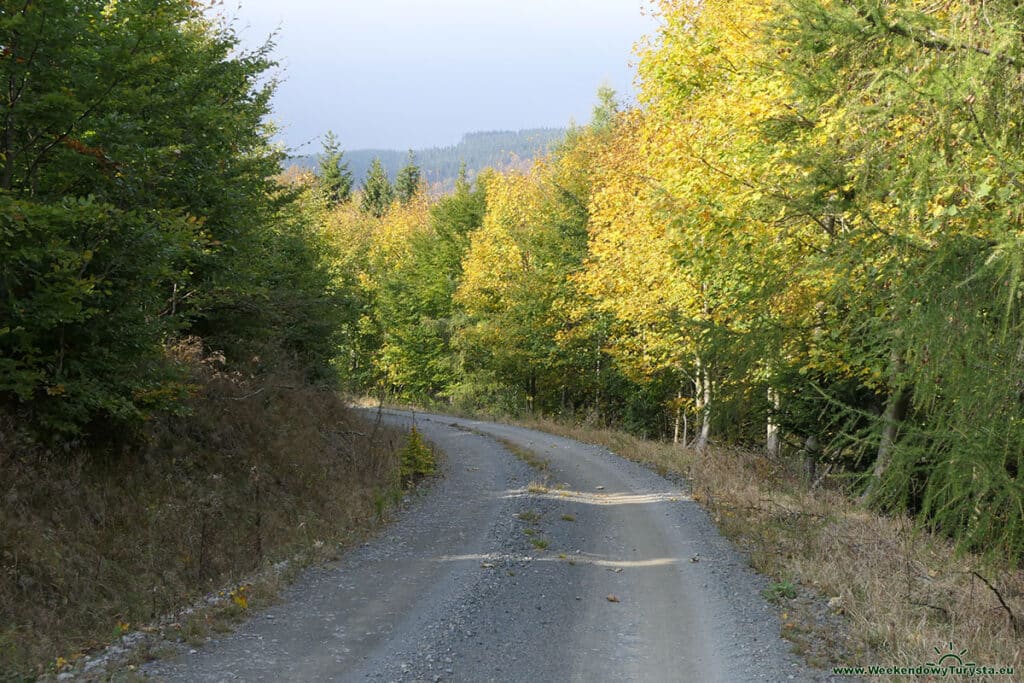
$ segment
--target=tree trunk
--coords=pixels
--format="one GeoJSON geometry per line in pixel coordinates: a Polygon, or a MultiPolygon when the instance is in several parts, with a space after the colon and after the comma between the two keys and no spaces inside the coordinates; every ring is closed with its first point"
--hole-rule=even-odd
{"type": "Polygon", "coordinates": [[[766,450],[769,456],[774,457],[778,457],[781,449],[781,441],[779,427],[774,417],[780,406],[780,397],[777,391],[773,388],[769,387],[767,393],[769,408],[766,433],[766,450]]]}
{"type": "Polygon", "coordinates": [[[876,489],[879,482],[891,464],[892,454],[897,438],[900,425],[905,419],[909,410],[912,396],[912,389],[908,386],[898,386],[902,380],[901,376],[905,367],[901,357],[893,350],[891,357],[894,382],[896,386],[889,396],[883,415],[883,426],[871,480],[861,497],[861,501],[869,499],[876,489]]]}
{"type": "MultiPolygon", "coordinates": [[[[0,154],[3,158],[3,169],[0,178],[0,186],[6,190],[11,190],[13,186],[14,162],[14,134],[15,116],[14,112],[17,101],[17,87],[13,68],[8,78],[7,87],[8,91],[7,102],[7,110],[4,117],[4,127],[3,134],[0,138],[0,154]]],[[[12,36],[11,44],[6,46],[9,52],[8,59],[13,62],[16,58],[15,52],[18,48],[17,41],[17,33],[12,36]]]]}
{"type": "Polygon", "coordinates": [[[687,418],[683,409],[682,394],[682,387],[677,392],[676,407],[673,436],[673,442],[676,446],[680,444],[680,428],[682,425],[682,440],[681,445],[685,448],[688,442],[687,425],[687,418]]]}
{"type": "Polygon", "coordinates": [[[706,367],[698,354],[696,359],[695,388],[695,394],[699,402],[698,411],[701,416],[701,423],[700,430],[694,445],[695,450],[702,451],[707,447],[710,435],[710,426],[712,391],[711,381],[706,367]]]}
{"type": "Polygon", "coordinates": [[[673,431],[673,444],[678,446],[679,442],[680,431],[681,415],[681,407],[677,404],[675,415],[673,431]]]}
{"type": "Polygon", "coordinates": [[[810,486],[814,484],[819,456],[820,445],[817,439],[813,434],[805,440],[803,451],[803,469],[806,482],[810,486]]]}

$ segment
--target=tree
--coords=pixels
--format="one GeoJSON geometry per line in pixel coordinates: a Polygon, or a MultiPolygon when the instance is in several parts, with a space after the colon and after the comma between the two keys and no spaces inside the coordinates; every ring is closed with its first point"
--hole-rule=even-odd
{"type": "Polygon", "coordinates": [[[323,150],[319,158],[319,185],[330,205],[335,205],[349,201],[353,182],[353,177],[348,168],[348,163],[343,160],[344,155],[340,148],[338,140],[332,131],[328,131],[325,136],[323,144],[323,150]]]}
{"type": "Polygon", "coordinates": [[[420,192],[421,170],[416,164],[413,151],[409,149],[407,160],[405,166],[401,168],[397,175],[395,185],[395,192],[399,201],[403,204],[407,204],[420,192]]]}
{"type": "Polygon", "coordinates": [[[379,218],[386,214],[394,200],[395,193],[380,159],[376,158],[372,163],[362,187],[362,195],[360,207],[363,212],[379,218]]]}
{"type": "Polygon", "coordinates": [[[620,106],[616,96],[615,90],[608,85],[603,85],[599,87],[597,92],[598,102],[593,108],[590,126],[596,133],[605,133],[611,130],[616,116],[620,111],[620,106]]]}
{"type": "Polygon", "coordinates": [[[190,333],[202,317],[215,329],[215,307],[228,301],[224,291],[245,289],[246,276],[227,265],[277,208],[269,192],[281,158],[270,146],[264,125],[271,89],[258,83],[270,63],[264,49],[243,53],[231,31],[206,19],[200,7],[186,0],[168,0],[155,12],[149,3],[25,2],[0,14],[0,77],[12,87],[2,116],[0,226],[0,404],[50,435],[76,433],[107,421],[131,426],[158,410],[173,409],[185,392],[163,350],[173,333],[190,333]]]}
{"type": "Polygon", "coordinates": [[[593,381],[600,364],[600,345],[567,317],[578,292],[569,274],[579,270],[586,248],[587,201],[591,139],[583,133],[525,174],[513,171],[491,178],[487,186],[487,210],[481,227],[471,234],[455,301],[465,315],[452,343],[463,355],[467,382],[477,381],[474,375],[497,381],[514,390],[531,410],[555,410],[567,405],[594,405],[593,381]]]}
{"type": "Polygon", "coordinates": [[[297,364],[324,367],[331,353],[332,289],[323,249],[307,223],[292,216],[294,193],[277,185],[282,155],[270,141],[273,129],[265,123],[274,82],[267,80],[270,44],[245,52],[231,28],[207,17],[201,5],[190,0],[119,2],[54,0],[46,3],[24,2],[0,12],[0,78],[11,87],[0,122],[0,410],[17,414],[19,421],[50,437],[129,432],[155,413],[179,409],[189,390],[167,348],[180,336],[197,336],[236,365],[283,349],[297,364]]]}
{"type": "Polygon", "coordinates": [[[776,25],[774,39],[792,46],[784,65],[792,78],[795,108],[807,121],[790,135],[788,162],[802,171],[787,189],[792,212],[815,216],[830,234],[821,258],[841,273],[842,297],[832,319],[842,324],[835,355],[852,368],[861,383],[879,394],[879,404],[866,429],[851,435],[875,446],[869,463],[869,499],[877,504],[923,511],[923,519],[957,537],[965,545],[1019,555],[1024,545],[1024,500],[1020,485],[1024,432],[1024,412],[1019,379],[1024,368],[1019,342],[1024,309],[1021,304],[1021,177],[1024,146],[1021,70],[1020,13],[1016,6],[954,3],[937,12],[916,3],[897,2],[836,4],[808,1],[795,3],[793,21],[776,25]]]}

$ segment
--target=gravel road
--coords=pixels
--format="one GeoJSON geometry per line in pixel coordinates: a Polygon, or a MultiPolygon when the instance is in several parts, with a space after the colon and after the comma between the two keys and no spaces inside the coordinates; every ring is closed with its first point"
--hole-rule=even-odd
{"type": "Polygon", "coordinates": [[[380,537],[352,551],[334,565],[309,571],[286,591],[280,604],[256,615],[234,633],[180,657],[146,665],[144,674],[154,680],[179,681],[658,681],[828,681],[826,673],[805,667],[778,635],[781,624],[759,593],[767,584],[718,533],[704,512],[678,486],[601,448],[518,427],[442,416],[388,411],[383,419],[396,424],[412,424],[447,455],[442,477],[414,499],[380,537]],[[532,452],[549,463],[545,472],[530,467],[503,446],[502,440],[532,452]]]}

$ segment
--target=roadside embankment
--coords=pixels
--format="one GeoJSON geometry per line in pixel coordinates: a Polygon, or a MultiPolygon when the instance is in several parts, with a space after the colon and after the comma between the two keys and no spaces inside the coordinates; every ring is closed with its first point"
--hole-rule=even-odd
{"type": "MultiPolygon", "coordinates": [[[[255,379],[223,372],[213,363],[195,358],[195,388],[187,416],[155,418],[135,445],[104,453],[74,447],[57,452],[13,440],[14,421],[0,425],[0,680],[17,680],[74,669],[86,655],[133,632],[161,630],[170,641],[199,642],[258,604],[271,601],[286,575],[262,570],[287,559],[292,567],[334,556],[373,527],[399,495],[399,458],[406,434],[356,416],[335,393],[306,385],[299,374],[280,373],[255,379]],[[183,610],[189,605],[217,602],[217,609],[183,610]],[[223,590],[222,601],[209,599],[223,590]]],[[[136,652],[140,660],[160,653],[136,652]]]]}

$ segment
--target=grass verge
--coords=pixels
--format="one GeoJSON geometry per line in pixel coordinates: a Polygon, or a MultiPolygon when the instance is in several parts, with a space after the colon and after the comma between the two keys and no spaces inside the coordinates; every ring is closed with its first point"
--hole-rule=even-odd
{"type": "Polygon", "coordinates": [[[14,443],[15,423],[0,419],[0,666],[0,680],[22,680],[73,669],[88,654],[133,633],[170,629],[172,639],[198,643],[211,631],[227,628],[247,611],[273,600],[278,588],[303,564],[336,557],[339,549],[365,536],[399,494],[399,464],[408,436],[357,418],[336,394],[307,386],[298,374],[280,374],[254,379],[223,372],[215,361],[185,349],[196,387],[189,416],[154,419],[142,442],[130,450],[101,454],[75,449],[59,452],[14,443]]]}
{"type": "Polygon", "coordinates": [[[780,606],[784,634],[813,665],[916,666],[935,661],[952,648],[967,651],[965,658],[980,665],[1024,671],[1024,647],[1021,640],[1024,611],[1024,573],[1008,566],[986,563],[976,556],[956,555],[949,540],[923,531],[908,518],[883,516],[866,510],[835,487],[806,485],[798,463],[739,449],[710,448],[703,454],[669,444],[643,440],[618,431],[568,425],[549,420],[532,419],[517,424],[602,446],[663,473],[682,475],[690,482],[694,499],[706,508],[722,532],[749,553],[753,567],[774,580],[771,599],[780,606]],[[848,626],[837,630],[827,612],[842,616],[848,626]],[[822,599],[800,599],[799,591],[822,599]]]}

